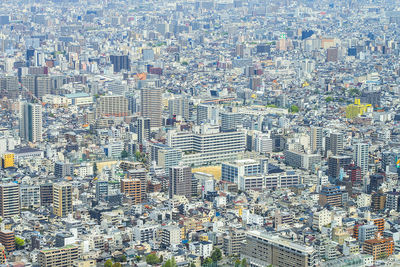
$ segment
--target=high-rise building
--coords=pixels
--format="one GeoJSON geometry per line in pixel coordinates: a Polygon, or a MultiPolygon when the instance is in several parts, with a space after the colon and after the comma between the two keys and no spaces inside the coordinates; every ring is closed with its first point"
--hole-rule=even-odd
{"type": "Polygon", "coordinates": [[[72,187],[70,184],[66,183],[57,183],[53,185],[53,213],[58,216],[60,217],[64,217],[73,212],[72,197],[72,187]]]}
{"type": "Polygon", "coordinates": [[[20,194],[19,185],[15,183],[8,183],[4,184],[0,184],[0,216],[4,218],[12,217],[13,216],[20,215],[20,194]]]}
{"type": "Polygon", "coordinates": [[[125,195],[133,198],[135,204],[139,204],[142,202],[141,191],[141,181],[138,179],[122,179],[121,182],[121,193],[125,194],[125,195]]]}
{"type": "Polygon", "coordinates": [[[158,128],[162,126],[162,108],[163,110],[162,101],[162,92],[160,87],[146,87],[141,88],[141,117],[150,119],[150,126],[153,127],[158,128]]]}
{"type": "Polygon", "coordinates": [[[354,149],[353,158],[355,162],[356,166],[360,167],[362,176],[364,176],[366,175],[368,171],[369,157],[369,145],[366,143],[358,143],[354,145],[354,149]]]}
{"type": "Polygon", "coordinates": [[[137,127],[138,143],[141,144],[143,144],[145,140],[146,141],[150,140],[150,132],[151,128],[150,123],[150,119],[141,117],[137,119],[137,127]]]}
{"type": "Polygon", "coordinates": [[[53,184],[50,183],[40,184],[40,201],[42,206],[44,206],[51,205],[53,202],[53,184]]]}
{"type": "Polygon", "coordinates": [[[109,186],[108,181],[101,180],[97,180],[96,183],[96,199],[99,200],[103,198],[108,196],[109,188],[109,186]]]}
{"type": "Polygon", "coordinates": [[[243,229],[231,228],[228,233],[223,239],[223,250],[225,255],[239,255],[242,251],[241,247],[243,242],[246,238],[246,234],[244,230],[243,229]]]}
{"type": "Polygon", "coordinates": [[[126,97],[125,96],[117,95],[105,95],[107,96],[102,96],[97,100],[96,109],[96,118],[107,117],[125,117],[130,115],[131,114],[128,108],[128,101],[126,97]]]}
{"type": "Polygon", "coordinates": [[[19,126],[20,136],[23,140],[31,142],[37,142],[42,141],[42,109],[41,105],[37,104],[30,103],[24,102],[20,102],[20,109],[19,126]]]}
{"type": "Polygon", "coordinates": [[[128,55],[110,55],[110,61],[113,66],[114,72],[119,72],[122,70],[130,70],[130,61],[128,55]]]}
{"type": "Polygon", "coordinates": [[[241,124],[242,114],[238,113],[221,113],[221,131],[223,132],[236,131],[238,126],[241,124]]]}
{"type": "Polygon", "coordinates": [[[181,229],[177,226],[169,225],[171,226],[166,226],[162,228],[161,229],[161,246],[164,247],[170,247],[176,245],[178,245],[181,241],[181,229]]]}
{"type": "Polygon", "coordinates": [[[169,179],[170,183],[169,188],[170,186],[169,195],[171,199],[174,195],[181,195],[186,196],[189,200],[191,197],[191,189],[192,175],[191,168],[186,166],[174,166],[169,169],[169,179]]]}
{"type": "Polygon", "coordinates": [[[40,186],[22,184],[20,187],[21,209],[26,209],[39,208],[40,206],[40,186]]]}
{"type": "Polygon", "coordinates": [[[171,99],[168,101],[168,105],[169,113],[170,118],[177,116],[187,120],[189,119],[189,101],[188,97],[184,96],[180,96],[182,97],[171,99]]]}
{"type": "Polygon", "coordinates": [[[247,234],[246,241],[246,245],[243,245],[241,257],[246,259],[248,264],[251,266],[267,266],[271,265],[279,267],[289,266],[294,267],[311,267],[316,266],[317,254],[316,250],[313,247],[297,243],[292,242],[275,235],[271,235],[258,231],[251,231],[247,234]]]}
{"type": "Polygon", "coordinates": [[[389,210],[389,211],[393,210],[396,211],[400,211],[400,192],[394,191],[393,192],[389,192],[386,194],[386,198],[385,209],[389,210]]]}
{"type": "Polygon", "coordinates": [[[143,201],[146,199],[146,195],[148,183],[147,178],[148,171],[146,169],[142,168],[143,169],[136,169],[128,170],[128,174],[127,175],[129,179],[137,179],[140,181],[141,189],[141,201],[143,201]]]}
{"type": "Polygon", "coordinates": [[[326,61],[329,62],[337,62],[338,60],[338,48],[328,48],[327,50],[327,54],[326,61]]]}
{"type": "Polygon", "coordinates": [[[371,197],[371,207],[373,211],[377,212],[382,211],[385,209],[386,195],[382,194],[384,193],[377,192],[379,193],[373,193],[371,197]]]}
{"type": "Polygon", "coordinates": [[[74,266],[74,261],[76,261],[79,257],[79,246],[71,245],[61,248],[54,248],[46,250],[41,250],[39,253],[38,258],[38,262],[40,266],[45,267],[65,267],[74,266]]]}
{"type": "Polygon", "coordinates": [[[209,122],[212,124],[218,124],[219,120],[219,111],[217,107],[213,105],[207,104],[199,104],[197,107],[197,124],[200,125],[200,124],[209,122]]]}
{"type": "Polygon", "coordinates": [[[329,157],[328,162],[328,176],[333,179],[339,179],[341,174],[341,170],[342,168],[344,172],[345,171],[352,161],[352,158],[349,156],[340,156],[336,155],[336,156],[329,157]]]}
{"type": "Polygon", "coordinates": [[[313,126],[312,128],[311,126],[310,141],[311,149],[312,153],[316,153],[317,152],[321,153],[322,152],[323,142],[323,135],[322,128],[313,126]]]}
{"type": "MultiPolygon", "coordinates": [[[[331,133],[329,137],[329,148],[331,151],[333,155],[339,155],[343,153],[344,139],[344,135],[341,133],[331,133]]],[[[326,149],[328,149],[327,147],[326,149]]]]}

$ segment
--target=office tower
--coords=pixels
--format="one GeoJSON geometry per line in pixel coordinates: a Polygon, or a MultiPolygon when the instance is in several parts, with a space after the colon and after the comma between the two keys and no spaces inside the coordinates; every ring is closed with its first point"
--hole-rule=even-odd
{"type": "Polygon", "coordinates": [[[138,143],[141,144],[143,144],[145,140],[146,141],[150,140],[150,132],[151,128],[150,119],[141,117],[137,119],[137,127],[138,143]]]}
{"type": "Polygon", "coordinates": [[[125,96],[115,95],[105,95],[107,96],[102,96],[97,100],[96,109],[96,118],[107,117],[123,117],[128,116],[131,114],[128,108],[128,101],[125,96]]]}
{"type": "Polygon", "coordinates": [[[169,193],[170,198],[171,198],[175,195],[181,195],[186,196],[189,200],[191,197],[191,187],[192,175],[191,168],[186,166],[174,166],[169,169],[169,177],[170,185],[169,183],[170,188],[169,193]]]}
{"type": "Polygon", "coordinates": [[[65,267],[74,266],[74,261],[78,260],[79,258],[79,246],[71,245],[61,248],[53,248],[45,250],[41,250],[39,253],[38,258],[38,262],[41,267],[65,267]]]}
{"type": "Polygon", "coordinates": [[[130,70],[130,60],[128,56],[129,55],[110,55],[110,61],[113,66],[114,73],[115,72],[119,72],[122,70],[130,70]]]}
{"type": "Polygon", "coordinates": [[[1,184],[0,187],[0,216],[4,218],[12,217],[18,215],[20,215],[20,194],[19,185],[15,183],[7,183],[5,184],[1,184]]]}
{"type": "Polygon", "coordinates": [[[121,193],[125,194],[125,195],[133,198],[134,202],[134,204],[139,204],[142,202],[141,191],[141,181],[138,179],[122,179],[121,182],[121,193]]]}
{"type": "Polygon", "coordinates": [[[341,133],[331,133],[329,137],[329,148],[331,151],[333,155],[339,155],[343,153],[344,135],[341,133]]]}
{"type": "Polygon", "coordinates": [[[366,240],[363,245],[363,252],[366,254],[372,255],[374,259],[374,261],[379,259],[383,259],[388,257],[393,254],[394,250],[394,242],[392,237],[386,238],[381,238],[380,237],[370,240],[366,240]]]}
{"type": "Polygon", "coordinates": [[[163,110],[162,101],[162,92],[160,87],[143,87],[141,90],[141,117],[150,119],[150,126],[158,128],[162,126],[162,108],[163,110]]]}
{"type": "Polygon", "coordinates": [[[336,156],[329,157],[328,162],[328,176],[333,179],[338,179],[344,177],[340,177],[342,173],[341,172],[341,168],[343,171],[343,175],[344,173],[344,172],[352,162],[352,158],[349,156],[340,156],[336,155],[336,156]]]}
{"type": "Polygon", "coordinates": [[[324,206],[327,204],[331,205],[332,206],[342,206],[342,193],[339,188],[340,187],[334,186],[325,186],[327,187],[323,187],[319,195],[319,202],[318,202],[320,206],[324,206]]]}
{"type": "Polygon", "coordinates": [[[247,244],[242,247],[242,252],[241,257],[246,259],[248,264],[251,266],[270,266],[268,265],[283,267],[283,266],[300,267],[311,267],[316,266],[317,254],[316,250],[313,247],[305,245],[299,243],[291,242],[276,235],[270,235],[267,233],[259,231],[250,231],[246,237],[247,244]]]}
{"type": "Polygon", "coordinates": [[[42,109],[41,105],[37,104],[29,103],[25,102],[21,102],[20,105],[19,129],[21,139],[31,142],[37,142],[42,141],[42,109]]]}
{"type": "Polygon", "coordinates": [[[41,205],[46,206],[51,205],[53,202],[53,184],[50,183],[40,184],[40,199],[41,205]]]}
{"type": "Polygon", "coordinates": [[[189,118],[189,100],[186,96],[182,96],[182,97],[171,99],[168,101],[168,105],[169,113],[170,118],[174,118],[172,117],[177,116],[183,118],[184,120],[188,120],[189,118]]]}
{"type": "Polygon", "coordinates": [[[354,149],[353,158],[355,162],[356,166],[360,167],[362,176],[364,176],[366,175],[368,171],[369,157],[369,145],[366,143],[358,143],[354,145],[354,149]]]}
{"type": "Polygon", "coordinates": [[[7,230],[1,230],[0,233],[0,243],[4,246],[6,251],[9,252],[11,252],[15,250],[15,235],[13,231],[7,230]]]}
{"type": "Polygon", "coordinates": [[[221,113],[221,131],[223,132],[236,131],[238,126],[241,124],[242,116],[242,114],[238,113],[221,113]]]}
{"type": "Polygon", "coordinates": [[[329,62],[337,62],[338,60],[338,48],[328,48],[327,51],[326,61],[329,62]]]}
{"type": "Polygon", "coordinates": [[[53,213],[58,216],[60,217],[64,217],[73,212],[72,197],[72,187],[70,184],[63,182],[65,183],[57,183],[53,185],[53,213]]]}
{"type": "Polygon", "coordinates": [[[323,145],[322,144],[323,140],[322,129],[321,127],[317,127],[313,126],[312,128],[311,126],[310,142],[312,154],[313,153],[321,152],[322,150],[323,145]]]}

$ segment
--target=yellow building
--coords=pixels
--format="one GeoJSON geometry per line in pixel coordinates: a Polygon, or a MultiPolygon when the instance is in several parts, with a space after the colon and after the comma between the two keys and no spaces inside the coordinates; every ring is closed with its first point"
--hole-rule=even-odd
{"type": "Polygon", "coordinates": [[[8,153],[10,154],[4,154],[2,160],[2,168],[7,168],[14,167],[14,154],[12,153],[8,153]]]}
{"type": "Polygon", "coordinates": [[[347,118],[351,119],[359,116],[362,115],[367,112],[371,112],[372,110],[373,109],[371,104],[361,104],[360,99],[356,98],[354,104],[351,104],[346,107],[346,118],[347,118]]]}

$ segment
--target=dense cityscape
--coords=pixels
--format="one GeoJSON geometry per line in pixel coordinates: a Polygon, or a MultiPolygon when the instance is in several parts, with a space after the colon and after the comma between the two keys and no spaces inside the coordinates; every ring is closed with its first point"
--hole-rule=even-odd
{"type": "Polygon", "coordinates": [[[400,0],[394,0],[2,0],[0,4],[0,266],[69,267],[121,266],[198,267],[334,267],[400,266],[400,0]]]}

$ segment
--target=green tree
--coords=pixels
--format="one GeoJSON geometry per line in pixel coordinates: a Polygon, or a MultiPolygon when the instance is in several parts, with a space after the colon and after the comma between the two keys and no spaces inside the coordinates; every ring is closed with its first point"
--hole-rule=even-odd
{"type": "Polygon", "coordinates": [[[196,267],[195,263],[191,263],[190,266],[191,267],[196,267]]]}
{"type": "Polygon", "coordinates": [[[167,260],[165,264],[164,263],[163,267],[177,267],[177,265],[174,257],[171,257],[173,258],[167,260]]]}
{"type": "Polygon", "coordinates": [[[299,112],[299,107],[295,105],[292,105],[289,109],[289,110],[291,113],[295,113],[299,112]]]}
{"type": "Polygon", "coordinates": [[[247,261],[244,257],[241,262],[241,267],[247,267],[247,261]]]}
{"type": "Polygon", "coordinates": [[[215,248],[211,255],[211,259],[215,262],[216,262],[222,259],[222,253],[220,249],[219,248],[215,248]]]}
{"type": "Polygon", "coordinates": [[[213,261],[210,257],[206,257],[208,258],[204,259],[203,264],[203,266],[207,266],[213,263],[213,261]]]}
{"type": "Polygon", "coordinates": [[[129,155],[127,151],[125,150],[124,149],[121,153],[121,158],[123,159],[128,157],[129,155]]]}
{"type": "Polygon", "coordinates": [[[146,257],[146,263],[152,265],[158,264],[159,263],[159,259],[156,254],[148,254],[146,257]]]}
{"type": "Polygon", "coordinates": [[[25,240],[21,238],[17,237],[15,237],[15,240],[16,248],[19,249],[23,248],[25,245],[25,240]]]}
{"type": "Polygon", "coordinates": [[[105,262],[104,267],[112,267],[113,265],[113,263],[111,259],[109,259],[105,262]]]}
{"type": "Polygon", "coordinates": [[[113,264],[112,267],[122,267],[121,263],[117,262],[113,264]]]}
{"type": "Polygon", "coordinates": [[[332,102],[333,101],[333,97],[329,96],[330,97],[326,97],[325,100],[327,102],[332,102]]]}

